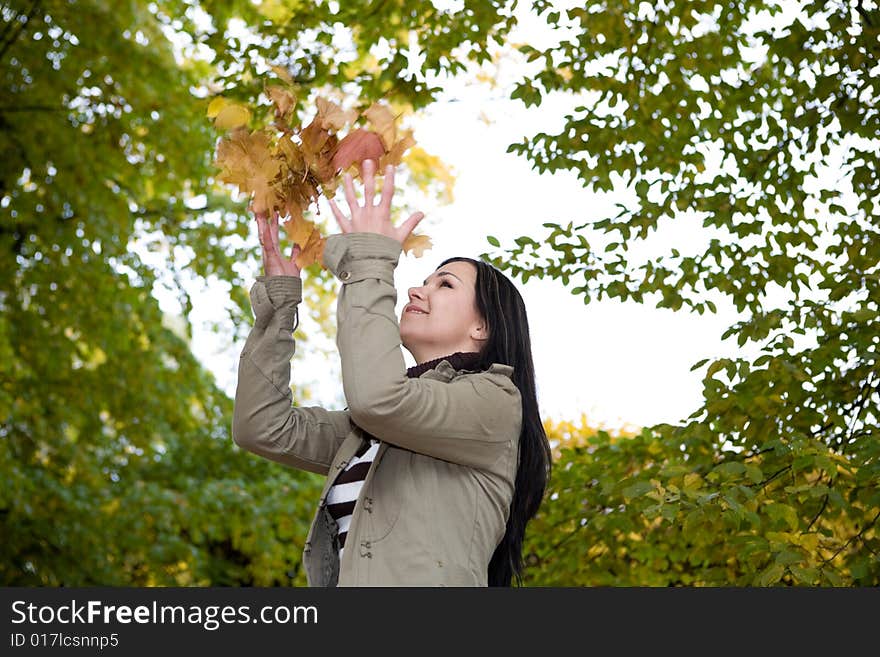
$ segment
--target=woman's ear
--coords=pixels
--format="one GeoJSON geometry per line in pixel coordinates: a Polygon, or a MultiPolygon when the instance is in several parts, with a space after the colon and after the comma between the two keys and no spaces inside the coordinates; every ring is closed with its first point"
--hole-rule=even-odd
{"type": "Polygon", "coordinates": [[[488,332],[485,326],[482,325],[475,328],[473,332],[471,337],[475,340],[482,341],[488,340],[489,337],[488,332]]]}

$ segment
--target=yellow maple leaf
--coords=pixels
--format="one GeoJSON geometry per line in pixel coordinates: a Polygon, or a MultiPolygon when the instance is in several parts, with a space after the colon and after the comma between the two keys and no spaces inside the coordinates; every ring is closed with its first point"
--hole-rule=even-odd
{"type": "Polygon", "coordinates": [[[315,262],[322,263],[323,250],[325,238],[321,236],[320,231],[314,223],[300,217],[294,217],[282,225],[291,242],[298,245],[301,250],[295,261],[297,265],[302,270],[315,262]]]}
{"type": "Polygon", "coordinates": [[[421,257],[424,251],[432,249],[432,243],[429,237],[425,234],[420,234],[410,233],[404,241],[402,245],[402,250],[407,253],[412,252],[415,257],[421,257]]]}
{"type": "Polygon", "coordinates": [[[303,218],[293,218],[282,224],[288,237],[293,243],[298,244],[302,247],[307,243],[310,237],[316,230],[316,225],[312,222],[303,218]]]}
{"type": "Polygon", "coordinates": [[[411,130],[406,130],[403,135],[380,160],[378,170],[384,172],[386,165],[391,165],[398,166],[401,162],[405,153],[408,149],[416,144],[413,134],[411,130]]]}
{"type": "Polygon", "coordinates": [[[299,146],[292,139],[291,135],[285,133],[278,142],[277,150],[286,162],[287,166],[295,175],[300,172],[305,168],[305,163],[299,146]]]}
{"type": "Polygon", "coordinates": [[[219,129],[230,130],[247,125],[251,117],[251,111],[246,107],[236,103],[229,102],[222,107],[214,119],[214,125],[219,129]]]}
{"type": "Polygon", "coordinates": [[[364,111],[364,115],[370,123],[374,132],[380,136],[384,144],[386,151],[389,151],[396,142],[396,131],[395,116],[389,108],[376,102],[364,111]]]}
{"type": "Polygon", "coordinates": [[[255,180],[251,183],[252,191],[252,203],[253,211],[257,213],[264,212],[270,212],[277,204],[277,195],[273,185],[263,180],[255,180]]]}
{"type": "Polygon", "coordinates": [[[225,97],[219,96],[213,99],[209,104],[207,110],[207,117],[214,119],[217,115],[229,102],[225,97]]]}
{"type": "Polygon", "coordinates": [[[342,130],[347,123],[352,123],[357,117],[357,112],[354,110],[344,110],[337,104],[331,100],[318,96],[316,100],[318,110],[316,118],[320,123],[324,129],[329,130],[338,131],[342,130]]]}
{"type": "Polygon", "coordinates": [[[236,128],[228,138],[223,138],[218,145],[215,163],[222,168],[219,180],[238,185],[240,193],[254,194],[254,212],[267,212],[276,205],[275,193],[273,183],[280,170],[280,163],[272,155],[269,145],[269,136],[261,131],[250,132],[245,128],[236,128]]]}

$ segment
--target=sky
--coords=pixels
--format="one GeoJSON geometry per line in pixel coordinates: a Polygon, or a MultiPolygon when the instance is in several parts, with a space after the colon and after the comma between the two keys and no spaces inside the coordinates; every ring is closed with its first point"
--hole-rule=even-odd
{"type": "MultiPolygon", "coordinates": [[[[709,297],[717,304],[718,314],[654,308],[650,295],[643,304],[605,299],[586,304],[559,281],[531,278],[526,284],[514,277],[527,309],[540,413],[543,419],[579,421],[584,414],[588,423],[614,432],[663,422],[680,423],[701,406],[703,369],[689,370],[699,360],[724,356],[757,356],[757,346],[739,348],[732,339],[721,342],[720,335],[743,316],[720,295],[709,297]]],[[[454,202],[443,207],[409,194],[399,198],[404,218],[417,209],[427,213],[415,232],[429,234],[434,247],[419,258],[402,253],[395,275],[398,317],[407,301],[407,287],[419,284],[444,258],[459,254],[475,257],[486,249],[499,254],[485,240],[491,234],[510,247],[517,236],[547,234],[541,223],[578,224],[616,214],[614,202],[627,199],[626,192],[596,193],[588,190],[570,173],[539,174],[523,156],[506,153],[507,146],[539,131],[552,132],[560,126],[566,113],[585,99],[560,95],[548,96],[539,108],[525,108],[521,102],[508,100],[510,82],[524,74],[522,66],[510,60],[491,72],[499,86],[448,81],[438,102],[408,122],[420,147],[442,159],[455,174],[454,202]]],[[[207,327],[226,318],[224,306],[229,305],[227,285],[186,285],[193,299],[193,351],[231,397],[235,392],[238,358],[243,342],[210,331],[207,327]]],[[[330,351],[330,363],[323,354],[294,363],[292,382],[310,384],[314,396],[307,402],[333,409],[344,408],[338,355],[332,342],[315,337],[317,328],[301,310],[299,329],[330,351]]],[[[672,245],[684,252],[700,252],[712,235],[701,229],[701,220],[684,218],[656,233],[643,253],[664,254],[672,245]]],[[[511,40],[546,46],[540,22],[523,13],[511,40]]],[[[181,310],[175,296],[159,285],[153,290],[163,310],[173,314],[181,310]]],[[[262,269],[252,266],[242,269],[249,286],[262,269]]],[[[593,245],[604,243],[598,233],[588,237],[593,245]]],[[[251,244],[258,244],[256,225],[252,224],[251,244]]],[[[407,366],[416,364],[411,355],[403,349],[407,366]]],[[[321,216],[333,217],[325,203],[321,216]]],[[[569,287],[579,284],[574,277],[569,287]]]]}

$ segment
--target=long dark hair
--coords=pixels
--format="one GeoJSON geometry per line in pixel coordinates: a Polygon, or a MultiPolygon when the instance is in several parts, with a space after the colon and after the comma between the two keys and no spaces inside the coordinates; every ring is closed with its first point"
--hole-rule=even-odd
{"type": "Polygon", "coordinates": [[[513,380],[520,392],[522,403],[522,426],[519,444],[519,463],[515,480],[515,487],[504,535],[494,552],[488,567],[488,586],[511,586],[512,578],[516,577],[517,585],[521,586],[523,565],[522,552],[526,526],[539,509],[551,473],[552,463],[551,449],[539,414],[527,314],[522,297],[512,282],[501,272],[490,264],[465,257],[452,257],[441,262],[438,268],[451,261],[465,261],[475,265],[477,273],[475,287],[477,310],[488,326],[489,337],[480,352],[479,369],[486,370],[493,362],[513,366],[513,380]]]}

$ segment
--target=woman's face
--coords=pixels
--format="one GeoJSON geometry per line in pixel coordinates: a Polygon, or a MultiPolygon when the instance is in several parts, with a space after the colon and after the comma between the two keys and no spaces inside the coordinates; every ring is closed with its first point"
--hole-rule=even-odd
{"type": "Polygon", "coordinates": [[[487,337],[487,326],[478,313],[475,298],[476,267],[468,261],[452,261],[442,266],[428,276],[423,285],[408,289],[409,301],[403,310],[400,319],[400,330],[402,343],[412,354],[419,363],[460,351],[479,351],[487,337]]]}

